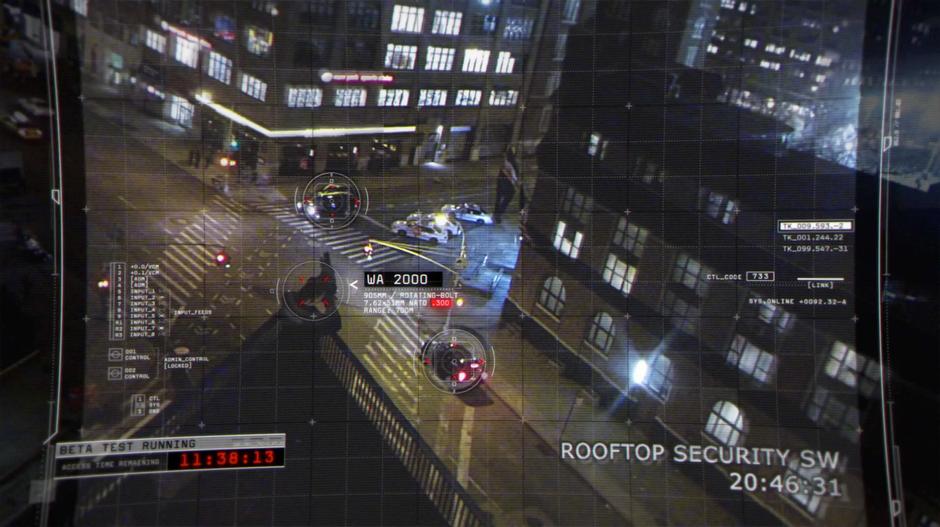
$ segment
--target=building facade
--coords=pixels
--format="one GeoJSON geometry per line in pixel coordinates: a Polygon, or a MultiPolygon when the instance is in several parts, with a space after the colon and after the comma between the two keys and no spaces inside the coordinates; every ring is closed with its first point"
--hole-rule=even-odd
{"type": "MultiPolygon", "coordinates": [[[[727,102],[720,72],[675,61],[686,31],[691,6],[678,3],[615,2],[599,7],[597,17],[572,30],[556,104],[558,113],[538,152],[539,175],[525,227],[525,237],[504,317],[521,323],[544,352],[555,353],[571,372],[649,435],[686,443],[839,451],[842,457],[834,467],[809,470],[793,464],[783,471],[810,481],[815,476],[840,479],[843,498],[749,492],[749,502],[786,525],[864,523],[865,508],[861,471],[859,399],[878,400],[879,364],[856,351],[852,288],[839,285],[836,296],[846,302],[821,309],[787,300],[805,296],[796,276],[837,276],[852,284],[854,269],[847,255],[809,256],[787,252],[776,234],[776,221],[787,218],[853,217],[855,174],[844,166],[786,146],[782,141],[792,129],[776,119],[727,102]],[[776,272],[776,282],[744,282],[743,270],[776,272]],[[583,69],[603,57],[605,68],[583,69]],[[590,93],[591,107],[582,101],[590,93]]],[[[747,507],[734,503],[729,512],[748,525],[747,507]]],[[[709,478],[729,479],[728,470],[716,468],[709,478]]]]}
{"type": "MultiPolygon", "coordinates": [[[[557,18],[558,0],[481,0],[426,2],[308,0],[291,2],[253,1],[224,3],[192,1],[123,3],[100,0],[84,7],[90,18],[114,20],[141,51],[137,66],[121,60],[118,68],[131,70],[121,78],[137,102],[182,127],[202,126],[203,140],[223,149],[231,140],[257,142],[266,155],[308,158],[300,161],[318,170],[335,167],[348,169],[496,156],[525,135],[522,122],[529,76],[537,69],[541,36],[550,31],[548,23],[557,18]]],[[[566,20],[573,22],[581,8],[579,0],[568,0],[566,20]]],[[[113,60],[114,53],[102,46],[103,61],[113,60]]]]}

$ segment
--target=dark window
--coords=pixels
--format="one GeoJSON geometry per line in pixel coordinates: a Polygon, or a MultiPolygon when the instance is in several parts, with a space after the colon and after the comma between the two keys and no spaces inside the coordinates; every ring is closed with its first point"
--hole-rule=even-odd
{"type": "Polygon", "coordinates": [[[471,20],[470,29],[471,33],[477,35],[490,34],[495,32],[497,27],[498,17],[495,15],[474,14],[471,20]]]}
{"type": "Polygon", "coordinates": [[[350,1],[347,5],[347,23],[349,28],[368,30],[374,30],[378,28],[380,20],[381,12],[379,4],[375,2],[364,0],[350,1]]]}
{"type": "Polygon", "coordinates": [[[309,24],[324,25],[328,25],[333,23],[335,16],[335,6],[333,0],[307,0],[300,3],[300,21],[309,24]]]}
{"type": "Polygon", "coordinates": [[[319,66],[328,66],[330,59],[330,40],[326,38],[315,37],[307,41],[301,41],[296,43],[294,55],[294,65],[298,67],[319,66]]]}

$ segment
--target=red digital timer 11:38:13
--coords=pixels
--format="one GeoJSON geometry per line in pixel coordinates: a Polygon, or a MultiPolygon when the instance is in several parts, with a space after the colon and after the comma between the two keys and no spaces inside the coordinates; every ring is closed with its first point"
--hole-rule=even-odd
{"type": "Polygon", "coordinates": [[[247,449],[229,449],[172,452],[168,454],[167,465],[167,470],[194,470],[217,469],[258,468],[284,467],[284,448],[249,448],[247,449]]]}

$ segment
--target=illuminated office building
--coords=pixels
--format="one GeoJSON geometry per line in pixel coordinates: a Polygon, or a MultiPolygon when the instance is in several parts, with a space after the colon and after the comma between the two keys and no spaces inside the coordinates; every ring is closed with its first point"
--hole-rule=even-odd
{"type": "Polygon", "coordinates": [[[279,145],[267,149],[285,151],[286,145],[314,152],[318,170],[330,160],[343,159],[348,167],[380,159],[386,165],[500,156],[512,142],[536,143],[548,120],[523,121],[524,109],[540,117],[558,78],[546,72],[563,53],[564,41],[558,35],[576,21],[582,8],[580,0],[486,0],[418,2],[359,0],[204,2],[192,0],[134,3],[93,0],[83,8],[93,25],[105,27],[116,19],[140,55],[139,66],[122,59],[123,81],[135,100],[155,113],[186,128],[211,120],[202,133],[212,143],[227,143],[229,138],[279,145]],[[527,105],[527,89],[536,94],[532,105],[527,105]]]}

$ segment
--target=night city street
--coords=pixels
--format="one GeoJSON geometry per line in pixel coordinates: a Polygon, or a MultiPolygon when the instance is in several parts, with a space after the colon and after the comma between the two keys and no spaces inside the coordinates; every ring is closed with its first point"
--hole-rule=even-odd
{"type": "Polygon", "coordinates": [[[0,526],[264,525],[520,527],[869,525],[935,527],[940,526],[938,343],[940,140],[937,53],[940,48],[940,9],[898,0],[146,0],[6,0],[0,7],[0,433],[0,526]]]}

